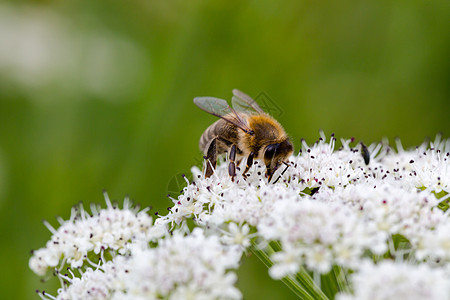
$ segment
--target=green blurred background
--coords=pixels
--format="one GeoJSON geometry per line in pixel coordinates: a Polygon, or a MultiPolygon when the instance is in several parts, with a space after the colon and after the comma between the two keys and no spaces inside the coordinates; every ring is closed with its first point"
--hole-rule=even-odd
{"type": "MultiPolygon", "coordinates": [[[[312,143],[317,139],[319,128],[338,137],[354,137],[369,143],[387,138],[401,137],[404,146],[414,146],[439,132],[448,137],[450,126],[450,48],[449,1],[250,1],[70,1],[4,1],[0,6],[0,207],[1,232],[0,263],[2,267],[0,286],[2,299],[37,299],[34,289],[54,289],[54,280],[43,284],[28,268],[29,251],[44,246],[50,234],[40,220],[46,219],[56,226],[55,215],[68,218],[71,206],[81,201],[103,203],[102,189],[106,189],[112,199],[121,200],[127,194],[137,202],[163,213],[170,204],[165,194],[177,187],[177,180],[202,158],[197,145],[202,131],[215,120],[192,104],[194,96],[214,96],[230,100],[232,88],[238,88],[266,103],[266,107],[284,126],[298,150],[301,137],[312,143]]],[[[269,280],[266,271],[254,257],[246,258],[240,271],[239,286],[246,299],[288,299],[294,296],[280,283],[269,280]]]]}

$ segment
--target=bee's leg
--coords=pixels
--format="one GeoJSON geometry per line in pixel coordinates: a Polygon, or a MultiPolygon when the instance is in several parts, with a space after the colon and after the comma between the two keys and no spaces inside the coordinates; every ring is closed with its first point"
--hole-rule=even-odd
{"type": "Polygon", "coordinates": [[[362,142],[360,142],[361,146],[361,154],[363,158],[366,165],[369,165],[370,161],[370,153],[366,145],[362,142]]]}
{"type": "Polygon", "coordinates": [[[276,170],[278,169],[279,165],[276,165],[272,168],[270,168],[270,165],[267,165],[266,168],[266,176],[268,179],[268,183],[270,182],[276,170]]]}
{"type": "Polygon", "coordinates": [[[246,174],[251,166],[253,165],[254,154],[255,153],[251,152],[248,157],[247,160],[246,167],[243,173],[244,178],[248,177],[246,175],[246,174]]]}
{"type": "Polygon", "coordinates": [[[236,167],[235,163],[236,155],[236,145],[233,144],[231,147],[229,155],[229,161],[228,170],[229,174],[231,177],[232,181],[234,181],[234,177],[236,176],[236,167]]]}
{"type": "Polygon", "coordinates": [[[206,160],[206,165],[205,178],[209,178],[214,172],[215,167],[216,169],[217,157],[217,147],[216,149],[217,138],[214,138],[209,145],[206,157],[204,157],[206,160]]]}

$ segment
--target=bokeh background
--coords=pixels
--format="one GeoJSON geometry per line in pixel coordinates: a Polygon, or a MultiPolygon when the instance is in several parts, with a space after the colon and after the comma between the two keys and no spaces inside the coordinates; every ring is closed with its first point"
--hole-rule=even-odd
{"type": "MultiPolygon", "coordinates": [[[[179,190],[181,176],[202,160],[197,141],[202,132],[215,119],[192,105],[194,96],[212,96],[230,99],[232,88],[238,88],[259,100],[284,126],[299,150],[301,137],[311,144],[317,139],[319,130],[341,137],[353,137],[368,144],[387,138],[401,137],[404,147],[412,147],[439,132],[448,137],[450,126],[450,26],[449,22],[450,6],[448,0],[368,1],[160,1],[76,1],[24,0],[0,3],[0,212],[1,236],[0,259],[0,290],[2,299],[38,299],[34,289],[55,290],[55,279],[44,283],[27,268],[31,250],[44,246],[50,234],[41,222],[45,218],[56,226],[55,215],[68,219],[71,206],[81,201],[103,203],[102,189],[106,189],[112,199],[120,201],[128,194],[136,202],[163,213],[170,204],[165,194],[179,190]]],[[[253,257],[248,257],[239,272],[239,286],[246,299],[289,299],[294,297],[281,283],[270,280],[264,267],[253,257]]]]}

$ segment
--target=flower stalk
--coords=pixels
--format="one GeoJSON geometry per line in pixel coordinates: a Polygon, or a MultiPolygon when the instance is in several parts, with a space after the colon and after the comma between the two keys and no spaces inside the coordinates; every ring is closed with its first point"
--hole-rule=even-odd
{"type": "MultiPolygon", "coordinates": [[[[307,272],[299,272],[295,277],[287,276],[280,280],[294,293],[301,299],[309,299],[313,300],[317,299],[322,300],[329,300],[325,295],[314,283],[307,272]]],[[[273,263],[270,258],[271,255],[276,252],[272,246],[268,245],[265,250],[261,250],[255,242],[252,242],[252,245],[250,246],[250,250],[255,256],[259,258],[264,265],[268,268],[272,267],[273,263]]],[[[272,245],[276,243],[270,243],[272,245]]]]}

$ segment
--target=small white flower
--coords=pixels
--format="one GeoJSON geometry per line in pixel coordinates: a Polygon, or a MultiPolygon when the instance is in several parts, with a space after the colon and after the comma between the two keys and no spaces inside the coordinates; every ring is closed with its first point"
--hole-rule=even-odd
{"type": "Polygon", "coordinates": [[[233,222],[232,222],[228,224],[228,231],[223,231],[223,235],[221,238],[222,242],[229,245],[238,245],[242,247],[244,249],[248,248],[250,245],[250,239],[256,234],[250,234],[250,226],[247,224],[240,226],[233,222]]]}
{"type": "Polygon", "coordinates": [[[300,249],[292,248],[288,245],[282,250],[284,251],[274,253],[271,257],[271,259],[274,264],[269,270],[269,274],[272,278],[277,279],[281,279],[286,276],[290,274],[296,274],[299,270],[302,263],[301,258],[301,253],[300,249]]]}

